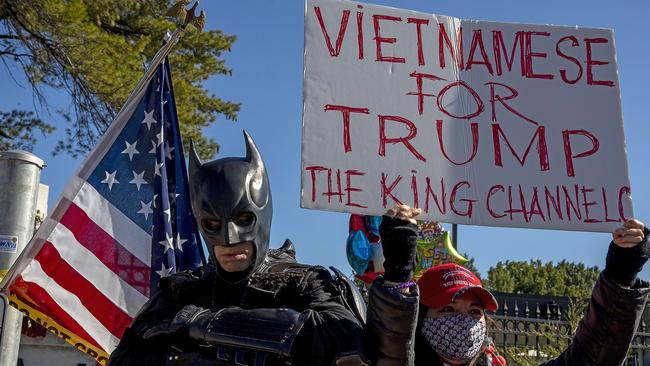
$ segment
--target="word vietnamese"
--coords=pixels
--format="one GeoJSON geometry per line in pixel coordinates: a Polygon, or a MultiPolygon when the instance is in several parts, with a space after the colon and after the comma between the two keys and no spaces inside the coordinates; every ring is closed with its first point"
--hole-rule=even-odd
{"type": "MultiPolygon", "coordinates": [[[[382,207],[387,208],[397,204],[407,204],[417,208],[422,208],[424,213],[436,216],[454,216],[472,218],[478,208],[497,220],[518,221],[522,218],[526,223],[559,221],[572,222],[577,221],[589,224],[605,222],[623,222],[627,217],[624,206],[624,199],[630,197],[630,188],[626,186],[620,187],[617,192],[608,192],[605,187],[592,187],[584,185],[522,186],[523,185],[493,184],[482,197],[469,195],[473,191],[471,182],[464,180],[450,184],[442,177],[439,182],[433,182],[430,176],[420,177],[412,170],[410,178],[381,172],[376,180],[380,188],[380,197],[371,197],[373,201],[382,202],[382,207]]],[[[310,176],[310,192],[306,192],[312,202],[316,202],[318,196],[324,196],[332,207],[344,205],[348,207],[367,208],[368,202],[358,202],[357,197],[365,191],[353,181],[355,177],[366,176],[366,172],[351,169],[343,171],[339,169],[320,166],[308,166],[304,168],[310,176]],[[343,174],[345,183],[341,184],[343,174]]]]}
{"type": "Polygon", "coordinates": [[[306,0],[301,169],[301,207],[379,216],[398,201],[423,208],[422,218],[460,224],[610,232],[623,217],[633,216],[613,33],[609,29],[476,21],[347,1],[306,0]],[[437,184],[444,182],[444,194],[437,184]],[[420,177],[411,181],[411,172],[420,177]]]}
{"type": "Polygon", "coordinates": [[[323,35],[322,46],[327,47],[327,51],[332,58],[339,58],[345,38],[356,37],[356,59],[365,61],[367,42],[374,48],[374,58],[370,58],[373,62],[412,63],[408,58],[417,58],[417,65],[424,66],[437,62],[437,67],[443,69],[449,65],[458,69],[469,71],[479,67],[492,75],[502,75],[507,67],[507,72],[515,72],[518,59],[520,75],[524,78],[552,80],[559,76],[564,83],[572,85],[582,80],[588,85],[614,87],[614,80],[600,80],[595,74],[595,69],[615,62],[594,58],[594,47],[603,47],[610,41],[606,38],[598,37],[580,39],[573,34],[558,34],[547,31],[520,30],[515,32],[512,40],[507,40],[502,30],[496,29],[484,33],[482,29],[448,29],[444,22],[438,23],[435,18],[402,17],[384,14],[367,14],[362,5],[357,5],[356,16],[356,27],[349,26],[352,9],[345,9],[338,15],[330,15],[326,18],[319,6],[314,6],[310,9],[316,16],[323,35]],[[555,74],[536,72],[535,61],[538,66],[546,60],[546,66],[555,65],[560,61],[567,66],[557,69],[555,74]],[[417,45],[417,54],[397,54],[401,43],[417,45]],[[555,48],[547,49],[538,49],[535,43],[544,39],[553,40],[544,44],[552,44],[555,48]],[[408,27],[411,39],[399,39],[394,35],[407,33],[401,27],[408,27]],[[364,33],[368,22],[372,22],[373,33],[369,35],[364,33]],[[464,48],[462,43],[471,36],[469,48],[464,48]],[[338,29],[327,27],[325,23],[338,24],[338,29]],[[430,44],[437,39],[437,46],[430,44]],[[372,35],[371,42],[365,41],[372,35]],[[347,30],[354,27],[355,31],[347,30]]]}

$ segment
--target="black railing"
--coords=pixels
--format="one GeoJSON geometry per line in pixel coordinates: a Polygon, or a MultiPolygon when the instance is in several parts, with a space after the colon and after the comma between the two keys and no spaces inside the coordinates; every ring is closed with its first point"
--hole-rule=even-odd
{"type": "MultiPolygon", "coordinates": [[[[497,348],[509,361],[509,365],[537,365],[547,360],[555,357],[570,344],[573,331],[584,314],[584,303],[573,301],[567,297],[545,296],[536,296],[502,293],[495,293],[500,309],[494,314],[490,315],[489,331],[497,348]]],[[[629,355],[625,365],[630,366],[650,365],[650,329],[647,325],[650,321],[650,313],[647,306],[638,329],[633,339],[629,355]]]]}

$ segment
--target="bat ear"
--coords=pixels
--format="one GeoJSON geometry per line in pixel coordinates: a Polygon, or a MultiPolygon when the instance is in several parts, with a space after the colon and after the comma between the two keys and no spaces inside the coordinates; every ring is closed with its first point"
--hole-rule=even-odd
{"type": "Polygon", "coordinates": [[[263,161],[257,148],[250,135],[244,130],[244,136],[246,143],[246,156],[245,160],[250,164],[250,168],[254,173],[250,176],[248,191],[253,202],[260,208],[266,206],[270,201],[270,188],[263,161]]]}
{"type": "Polygon", "coordinates": [[[246,145],[246,161],[250,163],[254,168],[259,169],[259,171],[264,171],[264,164],[260,154],[251,136],[245,131],[243,131],[244,136],[246,145]]]}
{"type": "Polygon", "coordinates": [[[189,175],[190,177],[194,175],[201,167],[202,166],[202,162],[197,153],[196,150],[193,140],[191,138],[190,143],[190,149],[189,170],[189,175]]]}

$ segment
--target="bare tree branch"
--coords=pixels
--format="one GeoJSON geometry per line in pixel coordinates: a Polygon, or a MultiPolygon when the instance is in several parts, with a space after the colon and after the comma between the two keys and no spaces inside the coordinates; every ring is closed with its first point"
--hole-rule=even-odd
{"type": "Polygon", "coordinates": [[[0,50],[0,56],[7,55],[15,57],[26,57],[33,58],[33,55],[24,53],[17,53],[4,49],[6,50],[0,50]]]}

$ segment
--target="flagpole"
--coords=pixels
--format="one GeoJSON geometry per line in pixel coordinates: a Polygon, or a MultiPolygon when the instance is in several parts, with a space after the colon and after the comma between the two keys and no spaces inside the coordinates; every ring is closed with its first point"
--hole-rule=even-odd
{"type": "MultiPolygon", "coordinates": [[[[179,27],[172,34],[166,42],[161,47],[154,56],[148,68],[131,93],[114,119],[119,121],[124,113],[128,113],[132,108],[134,103],[137,103],[139,94],[143,91],[143,88],[147,85],[154,75],[158,66],[164,61],[178,41],[184,30],[179,27]]],[[[106,139],[102,138],[95,149],[97,151],[103,156],[112,143],[111,139],[106,139]]],[[[94,168],[94,166],[89,166],[83,162],[80,169],[76,175],[85,178],[94,168]]],[[[109,130],[118,126],[110,126],[104,135],[109,135],[109,130]]]]}
{"type": "MultiPolygon", "coordinates": [[[[138,102],[137,98],[154,75],[158,66],[164,61],[178,41],[184,31],[183,27],[178,27],[166,40],[166,41],[157,52],[152,59],[142,78],[140,79],[116,116],[112,121],[119,121],[124,113],[128,113],[133,108],[133,104],[138,102]]],[[[40,248],[34,247],[43,245],[44,240],[34,240],[42,237],[46,237],[50,234],[40,235],[46,231],[52,231],[51,221],[47,217],[46,220],[40,227],[1,280],[0,283],[0,292],[8,293],[8,287],[13,281],[16,275],[23,266],[24,259],[32,254],[40,248]]],[[[102,156],[107,152],[113,141],[114,137],[111,131],[117,128],[122,128],[112,123],[105,132],[100,140],[94,150],[94,157],[98,154],[102,156]]],[[[85,178],[95,169],[94,164],[88,164],[92,155],[88,155],[85,159],[74,176],[85,178]]],[[[62,202],[66,197],[66,191],[59,198],[49,216],[56,216],[58,212],[64,212],[71,202],[62,202]]]]}
{"type": "MultiPolygon", "coordinates": [[[[145,222],[152,209],[146,212],[145,205],[150,189],[140,193],[140,184],[150,184],[142,181],[143,172],[139,174],[137,189],[140,194],[142,209],[134,215],[133,207],[121,207],[123,195],[133,193],[125,190],[106,196],[99,193],[93,183],[97,183],[95,171],[100,165],[117,166],[119,149],[116,144],[135,137],[141,146],[152,139],[148,118],[141,122],[139,116],[151,114],[152,95],[160,96],[160,106],[164,105],[161,86],[163,82],[171,85],[171,80],[157,74],[167,58],[188,24],[192,24],[199,33],[205,23],[204,11],[197,17],[194,13],[198,1],[173,33],[166,32],[163,43],[151,60],[148,67],[96,145],[84,160],[64,190],[55,206],[34,236],[28,233],[17,238],[0,235],[0,250],[16,248],[14,262],[0,283],[0,291],[9,294],[10,287],[22,275],[24,280],[13,289],[11,305],[21,310],[8,309],[4,324],[0,330],[0,366],[15,364],[17,358],[22,311],[32,319],[47,321],[48,327],[70,344],[79,345],[100,363],[104,364],[119,340],[127,322],[136,316],[136,311],[149,299],[149,293],[142,290],[142,271],[152,270],[148,254],[153,249],[142,245],[157,245],[140,220],[134,220],[137,214],[145,214],[145,222]],[[127,278],[115,272],[111,266],[116,264],[114,257],[100,259],[102,254],[98,248],[92,247],[98,240],[102,250],[124,242],[125,247],[120,247],[141,277],[127,278]],[[91,292],[74,288],[78,282],[87,281],[94,285],[91,292]],[[102,306],[86,306],[85,300],[102,297],[102,306]],[[119,313],[120,324],[104,321],[110,313],[119,313]],[[65,262],[72,266],[72,272],[59,271],[59,262],[65,262]],[[62,219],[73,219],[77,230],[73,233],[62,219]],[[90,222],[79,229],[75,214],[90,222]],[[56,267],[53,271],[47,272],[40,265],[54,263],[56,267]],[[22,252],[17,242],[29,241],[22,252]],[[97,260],[106,265],[95,269],[97,260]],[[64,233],[63,237],[57,235],[59,226],[64,233]],[[107,286],[104,282],[107,276],[111,278],[107,286]],[[146,130],[139,125],[147,122],[146,130]],[[46,282],[38,281],[44,277],[46,282]]],[[[183,156],[174,103],[168,106],[174,115],[176,155],[183,156]]],[[[164,160],[174,148],[164,143],[156,153],[158,158],[164,160]]],[[[33,227],[33,216],[24,215],[18,210],[12,210],[22,219],[32,222],[27,228],[33,227]]],[[[154,169],[151,158],[137,163],[154,169]]],[[[180,13],[186,0],[182,0],[173,7],[180,13]]],[[[193,256],[189,260],[194,266],[199,260],[193,256]]],[[[180,158],[175,161],[184,168],[184,160],[180,158]]],[[[12,188],[1,192],[11,196],[12,188]]],[[[34,201],[29,199],[21,199],[22,203],[34,201]]],[[[15,234],[11,229],[2,234],[15,234]]],[[[124,160],[119,166],[128,168],[124,160]]],[[[162,144],[162,130],[158,138],[162,144]]],[[[186,180],[186,172],[180,179],[186,180]]]]}
{"type": "Polygon", "coordinates": [[[184,30],[179,27],[167,38],[166,36],[165,42],[154,56],[149,66],[142,77],[136,85],[134,89],[125,102],[122,108],[118,114],[122,113],[126,106],[133,102],[133,99],[141,92],[143,87],[149,82],[156,70],[158,65],[168,56],[172,49],[177,43],[181,35],[184,30]]]}

